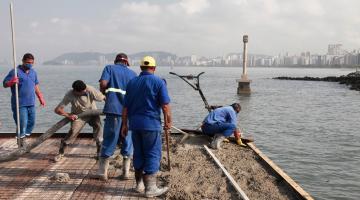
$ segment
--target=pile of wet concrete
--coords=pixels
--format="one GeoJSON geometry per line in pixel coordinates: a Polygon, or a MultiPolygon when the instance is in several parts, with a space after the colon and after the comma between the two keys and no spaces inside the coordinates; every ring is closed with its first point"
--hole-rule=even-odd
{"type": "MultiPolygon", "coordinates": [[[[207,136],[199,136],[188,139],[184,144],[180,144],[178,137],[172,137],[171,152],[171,171],[168,171],[166,153],[164,148],[160,176],[160,184],[169,186],[169,192],[160,197],[163,199],[180,199],[184,200],[201,199],[240,199],[240,197],[220,168],[215,163],[207,153],[203,146],[204,144],[208,144],[210,140],[207,136]]],[[[251,149],[238,146],[234,143],[224,143],[221,150],[211,150],[224,166],[250,199],[257,199],[261,200],[270,199],[281,199],[285,200],[292,199],[296,199],[295,196],[279,178],[267,169],[251,149]]]]}
{"type": "Polygon", "coordinates": [[[287,80],[294,80],[313,81],[319,81],[334,82],[338,82],[341,84],[346,84],[352,90],[360,91],[360,71],[356,71],[356,72],[349,73],[348,75],[339,76],[339,77],[334,76],[330,76],[321,78],[317,77],[307,77],[309,76],[301,77],[288,77],[286,76],[276,77],[272,79],[287,80]]]}

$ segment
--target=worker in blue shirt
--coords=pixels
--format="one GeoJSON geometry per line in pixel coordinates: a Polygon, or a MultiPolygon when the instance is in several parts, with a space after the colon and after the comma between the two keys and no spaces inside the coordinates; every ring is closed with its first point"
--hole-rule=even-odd
{"type": "Polygon", "coordinates": [[[237,144],[243,146],[241,139],[240,129],[237,128],[237,114],[240,112],[241,108],[240,104],[234,103],[231,105],[218,108],[210,112],[203,121],[202,127],[201,128],[203,133],[210,136],[214,136],[214,138],[210,145],[211,148],[215,149],[219,149],[222,141],[227,137],[234,134],[237,144]]]}
{"type": "MultiPolygon", "coordinates": [[[[118,141],[121,129],[121,117],[123,108],[125,92],[128,82],[136,76],[136,73],[128,68],[129,64],[127,54],[121,53],[115,57],[114,65],[107,65],[104,69],[101,77],[99,81],[100,83],[100,91],[106,94],[105,104],[103,110],[105,117],[103,136],[103,140],[99,162],[99,169],[97,173],[97,177],[103,180],[107,180],[108,178],[109,157],[113,155],[118,141]]],[[[129,173],[131,158],[133,152],[133,148],[131,136],[131,133],[128,133],[128,136],[122,139],[121,155],[123,155],[122,178],[127,179],[129,178],[129,173]]]]}
{"type": "Polygon", "coordinates": [[[31,53],[27,53],[23,56],[22,65],[17,66],[17,76],[15,76],[15,71],[13,68],[3,80],[3,85],[5,88],[10,87],[12,95],[11,98],[11,106],[13,114],[13,118],[16,124],[17,124],[16,98],[15,93],[15,84],[18,84],[19,104],[20,130],[20,145],[22,148],[25,144],[25,137],[30,136],[34,128],[35,124],[35,95],[37,96],[40,102],[41,106],[45,107],[45,100],[40,90],[36,71],[33,68],[34,61],[34,57],[31,53]]]}
{"type": "Polygon", "coordinates": [[[140,67],[142,71],[139,76],[135,78],[128,83],[125,98],[125,104],[122,116],[122,135],[125,136],[128,134],[128,129],[132,131],[132,137],[134,148],[134,157],[133,164],[135,171],[136,186],[135,190],[139,192],[143,192],[145,184],[145,197],[151,197],[159,196],[168,191],[168,187],[158,188],[156,184],[156,174],[159,170],[160,166],[162,146],[161,135],[161,110],[163,111],[164,121],[164,129],[169,130],[172,124],[170,106],[170,100],[165,82],[164,80],[154,75],[156,64],[154,57],[146,56],[141,60],[140,67]],[[129,125],[125,122],[129,119],[129,125]]]}

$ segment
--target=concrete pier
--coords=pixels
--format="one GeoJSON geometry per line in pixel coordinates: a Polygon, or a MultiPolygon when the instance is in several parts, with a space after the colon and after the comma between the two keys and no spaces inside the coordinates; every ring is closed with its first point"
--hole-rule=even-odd
{"type": "Polygon", "coordinates": [[[243,73],[240,80],[238,80],[238,86],[237,93],[240,94],[249,94],[251,93],[250,84],[251,80],[248,79],[247,72],[247,51],[248,35],[244,35],[243,38],[244,47],[243,52],[243,73]]]}

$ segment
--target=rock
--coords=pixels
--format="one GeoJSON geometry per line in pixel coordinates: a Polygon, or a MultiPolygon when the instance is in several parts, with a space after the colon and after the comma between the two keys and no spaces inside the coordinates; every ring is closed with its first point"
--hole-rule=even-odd
{"type": "Polygon", "coordinates": [[[334,76],[330,76],[322,78],[316,77],[307,77],[309,76],[301,77],[285,77],[287,76],[280,77],[276,77],[272,79],[287,80],[294,80],[313,81],[318,81],[335,82],[339,82],[339,84],[345,84],[351,87],[348,87],[352,90],[360,91],[360,71],[356,71],[356,72],[349,73],[348,75],[338,77],[334,76]]]}
{"type": "Polygon", "coordinates": [[[70,179],[69,174],[65,173],[56,173],[55,175],[51,177],[51,180],[53,180],[57,182],[68,182],[70,179]]]}

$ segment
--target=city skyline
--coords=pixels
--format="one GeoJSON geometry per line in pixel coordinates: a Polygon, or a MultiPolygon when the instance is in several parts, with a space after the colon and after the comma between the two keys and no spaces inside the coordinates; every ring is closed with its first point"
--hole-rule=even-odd
{"type": "MultiPolygon", "coordinates": [[[[275,55],[279,52],[288,52],[292,54],[305,51],[316,52],[320,54],[326,54],[325,46],[330,43],[341,43],[349,49],[355,49],[360,46],[360,15],[357,8],[360,7],[360,2],[355,0],[349,0],[345,3],[337,1],[313,0],[296,0],[292,1],[278,0],[226,0],[222,1],[206,0],[160,0],[154,1],[138,0],[132,1],[128,0],[122,1],[110,0],[101,2],[82,0],[45,1],[37,0],[32,1],[16,0],[14,4],[15,27],[17,52],[18,56],[28,52],[34,53],[37,60],[42,62],[53,58],[65,52],[83,52],[87,51],[116,52],[122,51],[130,54],[142,51],[157,51],[161,50],[174,53],[180,56],[189,55],[211,56],[224,55],[230,52],[240,52],[242,48],[242,35],[249,34],[249,52],[268,55],[275,55]]],[[[9,0],[2,0],[0,4],[0,42],[3,46],[0,50],[0,59],[12,59],[9,12],[9,0]]]]}
{"type": "MultiPolygon", "coordinates": [[[[328,44],[327,54],[319,54],[308,51],[297,54],[291,55],[287,53],[275,55],[275,56],[255,54],[248,54],[248,63],[249,67],[258,66],[297,66],[310,67],[339,66],[360,67],[360,49],[349,51],[342,48],[342,44],[328,44]]],[[[139,62],[143,56],[148,55],[155,57],[159,66],[242,66],[242,52],[234,53],[230,53],[220,56],[210,57],[194,55],[180,56],[170,52],[156,51],[150,51],[148,52],[139,52],[135,54],[128,54],[131,65],[139,65],[139,62]]],[[[113,62],[114,57],[118,53],[82,52],[78,52],[74,53],[65,53],[51,60],[44,62],[45,65],[105,65],[113,62]]]]}

